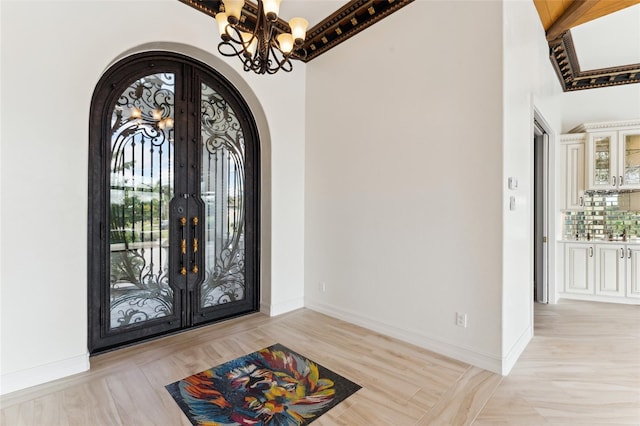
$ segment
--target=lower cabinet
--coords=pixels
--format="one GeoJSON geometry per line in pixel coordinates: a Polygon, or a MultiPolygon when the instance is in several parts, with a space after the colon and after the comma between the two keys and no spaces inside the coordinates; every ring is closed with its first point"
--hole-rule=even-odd
{"type": "Polygon", "coordinates": [[[564,243],[564,297],[570,298],[574,295],[581,299],[612,301],[619,301],[625,303],[640,303],[640,245],[633,244],[599,243],[575,243],[564,243]]]}
{"type": "Polygon", "coordinates": [[[627,272],[626,265],[626,251],[624,245],[612,244],[603,245],[601,244],[595,244],[595,294],[609,296],[624,296],[625,292],[626,276],[627,272]]]}
{"type": "Polygon", "coordinates": [[[594,249],[593,245],[577,243],[567,243],[565,246],[565,292],[577,294],[594,294],[594,249]]]}
{"type": "Polygon", "coordinates": [[[627,291],[626,296],[630,298],[635,298],[640,299],[640,246],[627,247],[627,263],[626,265],[627,271],[626,275],[627,279],[627,291]]]}

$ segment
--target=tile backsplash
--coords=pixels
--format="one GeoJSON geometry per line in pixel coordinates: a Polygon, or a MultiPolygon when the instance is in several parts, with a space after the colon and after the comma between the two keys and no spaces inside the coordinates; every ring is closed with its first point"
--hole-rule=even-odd
{"type": "Polygon", "coordinates": [[[625,230],[628,238],[640,238],[640,192],[632,192],[628,193],[586,193],[584,197],[584,211],[568,211],[563,213],[563,237],[568,240],[583,239],[607,239],[611,236],[618,241],[625,230]]]}

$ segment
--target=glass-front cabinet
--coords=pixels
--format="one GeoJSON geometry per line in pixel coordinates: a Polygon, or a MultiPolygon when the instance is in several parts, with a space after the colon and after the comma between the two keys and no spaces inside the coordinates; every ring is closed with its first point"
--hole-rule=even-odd
{"type": "Polygon", "coordinates": [[[597,132],[589,133],[588,146],[588,190],[624,190],[640,189],[640,130],[597,132]]]}
{"type": "Polygon", "coordinates": [[[626,189],[635,189],[640,188],[640,129],[633,131],[620,131],[618,135],[621,147],[619,163],[619,168],[621,177],[620,186],[626,189]]]}
{"type": "Polygon", "coordinates": [[[617,152],[617,136],[616,132],[600,132],[598,133],[590,134],[588,144],[589,148],[588,163],[589,161],[588,174],[588,188],[594,190],[600,190],[615,189],[617,186],[617,163],[615,159],[617,152]]]}

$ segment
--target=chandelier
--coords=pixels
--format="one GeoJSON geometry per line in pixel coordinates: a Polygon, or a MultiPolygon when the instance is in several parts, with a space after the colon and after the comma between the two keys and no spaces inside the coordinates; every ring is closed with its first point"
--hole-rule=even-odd
{"type": "Polygon", "coordinates": [[[252,32],[243,31],[241,27],[241,13],[245,0],[223,0],[224,10],[219,12],[215,15],[222,40],[218,46],[218,51],[225,57],[238,57],[243,63],[244,71],[253,71],[259,74],[273,74],[280,70],[290,72],[293,68],[290,60],[292,56],[302,59],[306,58],[306,50],[302,47],[306,34],[308,23],[304,18],[292,18],[289,22],[290,32],[283,32],[276,27],[281,0],[257,0],[258,6],[255,27],[252,32]]]}

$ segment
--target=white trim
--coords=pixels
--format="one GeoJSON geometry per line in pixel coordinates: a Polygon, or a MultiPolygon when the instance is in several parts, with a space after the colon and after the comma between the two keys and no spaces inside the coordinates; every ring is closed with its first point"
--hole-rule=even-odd
{"type": "Polygon", "coordinates": [[[85,354],[70,358],[11,373],[3,374],[0,378],[0,396],[5,394],[48,382],[86,371],[90,369],[89,352],[85,354]]]}
{"type": "Polygon", "coordinates": [[[503,356],[502,369],[502,375],[507,376],[515,365],[520,356],[523,352],[531,340],[533,336],[533,331],[532,327],[528,327],[521,335],[514,344],[505,356],[503,356]]]}
{"type": "Polygon", "coordinates": [[[268,305],[270,304],[263,304],[263,306],[268,307],[268,311],[264,311],[271,317],[279,315],[293,311],[304,307],[304,298],[297,298],[293,299],[279,303],[268,305]]]}
{"type": "Polygon", "coordinates": [[[587,133],[572,133],[568,134],[561,134],[560,137],[560,144],[566,144],[578,142],[583,142],[585,141],[587,137],[587,133]]]}
{"type": "Polygon", "coordinates": [[[477,352],[470,348],[461,347],[418,332],[402,329],[388,324],[382,323],[373,319],[339,309],[322,303],[307,301],[304,307],[347,322],[348,322],[385,335],[420,347],[498,374],[502,374],[502,360],[494,355],[481,353],[477,352]]]}
{"type": "Polygon", "coordinates": [[[633,126],[640,126],[640,119],[632,119],[634,120],[618,121],[599,122],[591,123],[585,123],[581,124],[573,129],[569,131],[569,133],[582,132],[595,131],[603,129],[610,130],[616,128],[621,128],[633,126]]]}

